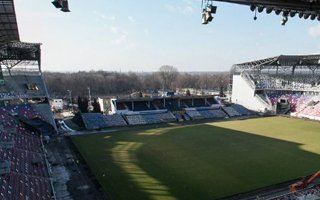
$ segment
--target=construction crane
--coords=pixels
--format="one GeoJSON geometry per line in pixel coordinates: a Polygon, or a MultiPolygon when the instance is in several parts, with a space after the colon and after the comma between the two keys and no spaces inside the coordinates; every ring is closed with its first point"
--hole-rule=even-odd
{"type": "Polygon", "coordinates": [[[289,187],[291,192],[295,192],[302,189],[309,187],[307,186],[309,185],[316,179],[320,177],[320,170],[317,172],[312,176],[308,179],[306,179],[306,178],[302,180],[292,184],[289,187]]]}

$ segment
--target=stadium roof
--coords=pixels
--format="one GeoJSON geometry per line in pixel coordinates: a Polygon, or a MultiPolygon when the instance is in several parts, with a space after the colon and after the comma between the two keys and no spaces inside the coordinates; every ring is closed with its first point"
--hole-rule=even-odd
{"type": "Polygon", "coordinates": [[[0,0],[0,47],[9,42],[16,41],[20,41],[16,17],[13,0],[0,0]]]}
{"type": "Polygon", "coordinates": [[[236,72],[255,70],[261,71],[263,69],[279,68],[284,67],[292,67],[294,68],[299,67],[311,69],[316,68],[320,68],[320,54],[316,54],[314,55],[282,55],[254,61],[237,64],[233,65],[231,71],[236,72]]]}

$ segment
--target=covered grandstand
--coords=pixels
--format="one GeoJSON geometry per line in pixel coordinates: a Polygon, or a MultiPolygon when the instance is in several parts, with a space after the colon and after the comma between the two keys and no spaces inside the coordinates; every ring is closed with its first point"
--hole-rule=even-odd
{"type": "Polygon", "coordinates": [[[283,55],[234,65],[231,70],[233,76],[232,79],[232,102],[240,104],[250,109],[263,113],[267,113],[290,114],[299,117],[304,117],[312,119],[320,119],[319,97],[320,89],[320,55],[300,55],[298,56],[283,55]]]}
{"type": "Polygon", "coordinates": [[[1,0],[0,5],[0,110],[0,164],[1,168],[0,187],[0,199],[55,199],[55,193],[53,188],[50,167],[47,160],[46,153],[43,142],[44,137],[54,133],[55,125],[48,103],[48,94],[46,86],[42,78],[41,65],[41,51],[39,43],[26,43],[20,41],[13,0],[1,0]]]}
{"type": "Polygon", "coordinates": [[[78,121],[79,126],[84,126],[87,130],[95,130],[118,126],[145,125],[163,123],[206,119],[217,120],[248,116],[255,114],[242,106],[236,104],[224,105],[219,101],[219,97],[211,95],[212,96],[184,96],[162,97],[125,98],[114,98],[110,99],[111,111],[107,115],[99,113],[81,113],[81,121],[78,121]]]}

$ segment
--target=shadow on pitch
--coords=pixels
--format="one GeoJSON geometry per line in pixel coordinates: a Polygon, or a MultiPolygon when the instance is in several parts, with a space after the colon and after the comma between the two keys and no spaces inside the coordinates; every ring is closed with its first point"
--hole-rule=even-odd
{"type": "Polygon", "coordinates": [[[84,136],[89,140],[94,139],[97,150],[96,158],[100,159],[100,163],[103,167],[98,167],[98,174],[107,172],[107,176],[98,178],[106,190],[113,199],[160,199],[216,199],[282,182],[313,173],[320,167],[320,156],[316,154],[305,151],[300,148],[301,143],[295,143],[228,129],[205,124],[175,128],[163,128],[155,130],[148,130],[119,133],[111,133],[107,135],[84,136]]]}

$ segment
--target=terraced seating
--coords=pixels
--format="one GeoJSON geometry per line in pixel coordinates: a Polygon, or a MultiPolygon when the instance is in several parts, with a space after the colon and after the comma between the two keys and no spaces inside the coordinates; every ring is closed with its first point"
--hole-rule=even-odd
{"type": "Polygon", "coordinates": [[[150,119],[150,118],[154,119],[155,122],[153,123],[167,122],[171,122],[176,120],[176,119],[172,113],[170,112],[164,112],[162,113],[157,113],[146,115],[144,115],[145,120],[146,119],[150,119]]]}
{"type": "Polygon", "coordinates": [[[0,107],[0,162],[4,164],[5,170],[0,179],[0,199],[52,199],[52,192],[50,186],[50,181],[49,174],[41,141],[40,136],[21,126],[21,124],[12,117],[10,113],[14,112],[31,119],[36,117],[38,113],[33,110],[31,106],[27,105],[19,105],[15,106],[0,107]]]}
{"type": "Polygon", "coordinates": [[[220,118],[224,118],[229,117],[220,109],[209,109],[207,110],[200,110],[198,111],[204,118],[209,119],[220,118]]]}
{"type": "Polygon", "coordinates": [[[313,101],[309,102],[307,106],[298,114],[302,115],[311,116],[317,117],[320,117],[320,102],[318,101],[313,101]]]}
{"type": "Polygon", "coordinates": [[[23,104],[25,105],[20,105],[8,106],[6,107],[6,111],[10,113],[15,113],[28,119],[38,118],[42,118],[42,117],[39,113],[34,110],[30,104],[23,104]]]}
{"type": "Polygon", "coordinates": [[[235,117],[240,116],[242,115],[236,111],[233,107],[231,107],[225,106],[227,107],[223,107],[224,111],[231,117],[235,117]]]}
{"type": "Polygon", "coordinates": [[[103,115],[103,117],[107,126],[109,127],[116,126],[126,126],[127,124],[124,119],[123,119],[121,115],[115,114],[111,115],[103,115]]]}
{"type": "Polygon", "coordinates": [[[0,186],[0,199],[35,199],[50,200],[52,199],[52,195],[49,187],[45,187],[50,184],[50,182],[48,178],[44,178],[38,177],[27,176],[23,174],[15,173],[11,173],[3,177],[1,177],[0,186]]]}
{"type": "Polygon", "coordinates": [[[100,113],[82,113],[81,115],[85,126],[87,130],[91,130],[100,129],[108,127],[106,122],[102,114],[100,113]]]}
{"type": "Polygon", "coordinates": [[[204,119],[205,118],[199,111],[195,110],[186,110],[186,114],[192,119],[204,119]]]}
{"type": "Polygon", "coordinates": [[[126,117],[129,124],[130,125],[142,125],[147,124],[147,123],[143,117],[141,116],[143,115],[137,114],[135,115],[125,115],[125,117],[126,117]]]}
{"type": "Polygon", "coordinates": [[[238,104],[233,104],[231,107],[235,110],[240,114],[246,116],[244,115],[249,115],[253,114],[253,113],[244,107],[238,104]]]}
{"type": "Polygon", "coordinates": [[[130,115],[126,115],[127,120],[130,125],[135,125],[152,124],[165,122],[169,122],[176,121],[176,119],[174,115],[170,112],[157,112],[153,113],[149,113],[130,115]]]}

